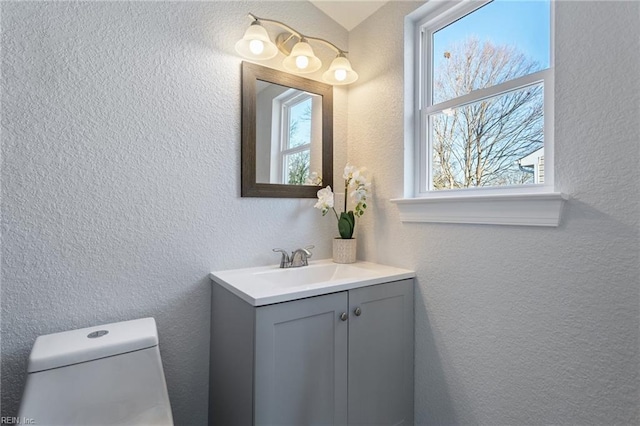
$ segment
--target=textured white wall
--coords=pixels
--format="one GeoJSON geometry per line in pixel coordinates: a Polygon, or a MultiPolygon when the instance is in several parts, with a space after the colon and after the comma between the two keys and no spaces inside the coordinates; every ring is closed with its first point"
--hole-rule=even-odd
{"type": "MultiPolygon", "coordinates": [[[[249,23],[248,12],[278,20],[346,47],[348,33],[307,2],[253,2],[2,2],[2,415],[15,415],[25,379],[27,357],[36,335],[147,316],[155,317],[159,326],[160,344],[176,424],[205,425],[207,417],[210,289],[207,274],[212,270],[277,263],[279,259],[270,248],[316,244],[316,257],[328,258],[336,225],[312,208],[313,200],[240,198],[240,60],[233,48],[249,23]]],[[[346,90],[335,90],[335,167],[342,167],[346,153],[346,90]]]]}
{"type": "Polygon", "coordinates": [[[415,415],[417,424],[638,424],[640,264],[638,231],[640,190],[640,4],[636,2],[561,2],[557,3],[556,86],[556,156],[558,189],[571,195],[561,226],[557,229],[400,223],[396,207],[389,200],[403,195],[403,17],[417,5],[405,2],[389,3],[350,33],[350,58],[362,78],[349,89],[349,162],[369,167],[374,177],[375,197],[358,233],[360,254],[367,259],[417,270],[415,381],[415,415]]]}

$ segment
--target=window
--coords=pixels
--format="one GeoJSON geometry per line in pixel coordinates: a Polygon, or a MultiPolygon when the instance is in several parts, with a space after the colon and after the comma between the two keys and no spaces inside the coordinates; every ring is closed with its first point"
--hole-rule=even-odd
{"type": "Polygon", "coordinates": [[[434,191],[473,188],[510,187],[544,183],[534,175],[534,167],[522,164],[523,159],[551,144],[551,134],[545,132],[545,112],[550,110],[551,93],[545,87],[552,88],[551,56],[550,52],[551,10],[549,1],[515,1],[494,0],[480,5],[476,2],[468,2],[427,19],[419,28],[421,86],[424,90],[417,115],[422,129],[419,136],[420,154],[418,167],[421,172],[416,190],[419,195],[434,191]]]}
{"type": "MultiPolygon", "coordinates": [[[[557,226],[563,194],[553,193],[553,18],[551,0],[523,1],[496,0],[490,1],[464,1],[458,2],[442,2],[430,1],[407,17],[405,66],[409,71],[405,83],[405,92],[411,100],[405,107],[413,122],[406,130],[408,169],[414,172],[406,174],[405,195],[411,199],[397,200],[403,220],[476,223],[504,223],[498,218],[509,200],[552,200],[558,209],[557,220],[547,218],[542,225],[557,226]],[[415,206],[427,204],[432,213],[422,214],[415,206]],[[476,219],[473,205],[481,206],[484,217],[476,219]],[[434,203],[448,203],[450,208],[434,209],[434,203]],[[537,197],[522,197],[523,194],[537,194],[537,197]],[[412,206],[410,214],[406,212],[408,204],[412,206]]],[[[504,224],[536,224],[534,219],[529,223],[527,218],[538,215],[539,206],[528,204],[534,211],[523,211],[520,217],[513,217],[504,224]]]]}
{"type": "Polygon", "coordinates": [[[264,114],[259,114],[256,120],[256,125],[259,129],[256,133],[256,148],[258,157],[269,160],[258,162],[256,168],[256,178],[258,182],[298,185],[308,184],[309,179],[322,168],[322,96],[300,90],[273,84],[266,84],[261,87],[257,94],[257,102],[264,114]]]}
{"type": "Polygon", "coordinates": [[[279,170],[283,184],[304,184],[309,175],[312,129],[311,125],[312,119],[312,96],[306,92],[294,91],[294,94],[281,101],[281,141],[282,145],[279,154],[279,170]]]}

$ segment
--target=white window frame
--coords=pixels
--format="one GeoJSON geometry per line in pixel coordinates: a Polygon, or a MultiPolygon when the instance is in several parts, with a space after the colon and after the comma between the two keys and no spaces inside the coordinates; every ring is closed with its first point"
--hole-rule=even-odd
{"type": "Polygon", "coordinates": [[[279,182],[286,182],[288,177],[285,168],[285,157],[292,154],[305,151],[311,152],[311,138],[308,143],[291,148],[289,147],[290,135],[290,108],[309,99],[313,102],[313,96],[305,92],[301,92],[297,91],[288,91],[274,99],[272,128],[277,129],[278,133],[271,139],[277,143],[272,144],[272,164],[276,164],[276,168],[272,168],[280,178],[279,182]]]}
{"type": "Polygon", "coordinates": [[[430,52],[431,35],[438,30],[487,4],[491,0],[465,0],[453,2],[430,1],[406,17],[405,25],[405,198],[391,200],[398,205],[401,220],[409,222],[433,222],[549,226],[558,226],[565,196],[554,189],[554,146],[553,142],[554,92],[554,54],[555,2],[551,0],[550,21],[550,63],[547,69],[488,88],[477,90],[464,96],[432,106],[428,80],[432,77],[423,71],[431,69],[432,56],[430,52]],[[468,188],[451,190],[432,190],[426,186],[431,186],[430,166],[431,148],[428,136],[427,120],[429,115],[453,107],[475,102],[541,82],[544,84],[544,133],[545,183],[513,186],[468,188]]]}

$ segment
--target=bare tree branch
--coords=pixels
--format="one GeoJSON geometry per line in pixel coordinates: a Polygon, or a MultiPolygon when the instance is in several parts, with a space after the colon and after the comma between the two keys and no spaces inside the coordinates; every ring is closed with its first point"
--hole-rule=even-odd
{"type": "MultiPolygon", "coordinates": [[[[432,117],[433,173],[433,184],[436,189],[442,189],[530,183],[532,176],[520,170],[515,162],[543,146],[543,92],[541,86],[531,86],[526,88],[457,108],[450,115],[442,114],[432,117]]],[[[482,42],[475,38],[469,38],[464,42],[449,49],[435,74],[433,100],[435,104],[464,95],[476,90],[492,86],[537,71],[540,64],[529,59],[512,46],[497,46],[488,41],[482,42]]]]}

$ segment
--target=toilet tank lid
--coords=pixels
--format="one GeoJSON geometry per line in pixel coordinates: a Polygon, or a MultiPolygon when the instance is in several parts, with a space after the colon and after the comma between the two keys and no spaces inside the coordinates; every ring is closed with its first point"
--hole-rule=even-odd
{"type": "Polygon", "coordinates": [[[40,336],[36,339],[29,358],[28,372],[31,373],[94,360],[156,346],[158,342],[157,330],[154,318],[145,318],[115,323],[40,336]]]}

